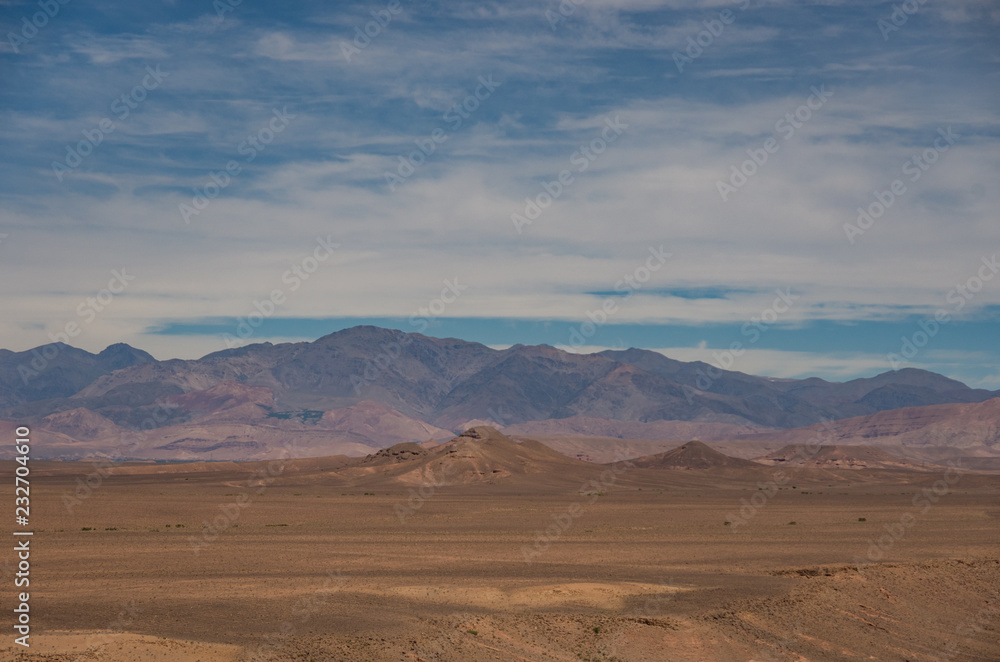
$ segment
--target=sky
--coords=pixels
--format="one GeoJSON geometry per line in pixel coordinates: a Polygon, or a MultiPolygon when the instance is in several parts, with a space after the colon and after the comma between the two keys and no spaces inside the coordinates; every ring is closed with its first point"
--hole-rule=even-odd
{"type": "Polygon", "coordinates": [[[580,352],[635,346],[754,374],[844,380],[906,367],[932,369],[977,387],[1000,389],[1000,218],[1000,4],[985,0],[909,1],[665,0],[266,2],[259,0],[0,2],[0,258],[7,286],[0,293],[0,347],[20,351],[58,340],[93,352],[123,341],[162,358],[191,358],[246,343],[309,340],[360,323],[502,346],[543,343],[580,352]]]}

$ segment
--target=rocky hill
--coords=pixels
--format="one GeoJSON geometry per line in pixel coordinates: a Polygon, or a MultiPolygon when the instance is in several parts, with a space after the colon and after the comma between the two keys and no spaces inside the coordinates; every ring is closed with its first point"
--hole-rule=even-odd
{"type": "Polygon", "coordinates": [[[732,457],[715,450],[698,441],[692,441],[665,452],[649,456],[640,457],[629,461],[636,466],[640,468],[673,469],[735,469],[758,468],[762,465],[753,461],[732,457]]]}

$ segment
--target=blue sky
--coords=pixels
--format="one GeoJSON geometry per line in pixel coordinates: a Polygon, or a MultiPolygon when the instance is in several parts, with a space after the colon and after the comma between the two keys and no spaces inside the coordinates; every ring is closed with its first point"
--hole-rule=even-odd
{"type": "Polygon", "coordinates": [[[20,351],[59,338],[92,351],[122,340],[162,357],[193,358],[235,343],[310,339],[361,322],[503,345],[545,343],[581,351],[636,345],[686,360],[729,361],[719,353],[739,342],[732,369],[784,377],[815,375],[842,380],[908,365],[936,370],[980,387],[1000,388],[1000,279],[993,272],[999,248],[1000,6],[984,1],[888,3],[858,2],[586,0],[558,2],[257,2],[66,3],[46,16],[38,2],[0,1],[0,151],[0,257],[10,284],[2,293],[1,346],[20,351]]]}

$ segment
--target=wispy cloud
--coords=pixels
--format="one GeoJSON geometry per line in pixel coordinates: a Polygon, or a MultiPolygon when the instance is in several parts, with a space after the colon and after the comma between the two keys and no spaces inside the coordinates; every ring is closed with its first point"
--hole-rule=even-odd
{"type": "MultiPolygon", "coordinates": [[[[317,236],[335,235],[344,250],[286,304],[289,318],[407,316],[447,276],[469,280],[470,290],[449,314],[472,319],[580,320],[652,246],[665,245],[675,256],[645,289],[623,304],[616,322],[674,328],[740,324],[760,312],[773,288],[792,287],[803,299],[782,322],[801,329],[801,365],[839,375],[871,369],[870,337],[858,336],[859,354],[826,364],[825,338],[810,325],[836,321],[847,335],[870,323],[891,325],[933,313],[1000,243],[1000,192],[992,177],[1000,165],[997,73],[1000,68],[992,47],[997,19],[993,2],[926,5],[886,42],[876,26],[891,4],[760,2],[619,0],[589,0],[553,29],[544,12],[559,10],[556,2],[437,3],[403,1],[403,11],[377,30],[349,62],[342,50],[373,18],[370,2],[318,7],[241,6],[223,16],[179,3],[62,13],[20,53],[0,52],[0,147],[8,157],[1,166],[0,259],[25,277],[17,292],[2,293],[4,346],[30,348],[74,315],[74,303],[94,293],[108,269],[132,265],[142,276],[77,342],[91,349],[119,340],[188,356],[215,343],[148,332],[166,321],[240,315],[317,236]],[[576,178],[522,235],[516,234],[509,217],[568,168],[576,178]],[[232,160],[241,170],[190,226],[177,208],[232,160]],[[848,243],[843,229],[898,178],[907,188],[855,245],[848,243]],[[702,38],[704,53],[681,73],[671,57],[725,8],[737,17],[720,35],[702,38]],[[914,182],[901,168],[949,126],[962,138],[914,182]],[[145,67],[160,65],[170,76],[121,121],[110,105],[141,82],[145,67]],[[593,143],[609,116],[629,123],[621,139],[576,173],[573,156],[593,143]],[[727,202],[716,189],[770,138],[780,145],[727,202]],[[50,165],[84,142],[106,116],[116,124],[61,183],[50,165]],[[473,95],[481,75],[503,82],[491,97],[470,102],[457,126],[447,113],[473,95]],[[415,152],[423,162],[402,187],[390,191],[384,176],[415,152]],[[794,116],[820,84],[834,93],[805,123],[794,116]],[[269,136],[267,122],[282,107],[296,116],[286,131],[269,136]],[[246,140],[267,140],[249,161],[246,140]],[[447,136],[421,155],[436,129],[447,136]]],[[[955,329],[994,318],[1000,302],[1000,281],[992,281],[956,313],[955,329]]],[[[796,364],[793,355],[761,347],[751,371],[776,374],[796,364]]],[[[967,357],[948,364],[954,373],[973,360],[967,357]]]]}
{"type": "Polygon", "coordinates": [[[88,33],[76,36],[70,39],[69,47],[71,52],[81,54],[87,57],[90,63],[97,65],[107,65],[130,59],[162,59],[167,56],[167,51],[163,44],[152,38],[138,35],[97,35],[88,33]]]}

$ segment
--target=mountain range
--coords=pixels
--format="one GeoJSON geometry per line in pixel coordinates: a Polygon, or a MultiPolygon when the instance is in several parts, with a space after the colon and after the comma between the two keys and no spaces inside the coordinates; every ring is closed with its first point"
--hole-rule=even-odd
{"type": "MultiPolygon", "coordinates": [[[[958,406],[972,407],[1000,396],[1000,391],[979,390],[929,371],[905,369],[841,383],[814,378],[798,380],[768,378],[722,370],[702,362],[681,362],[642,348],[579,355],[545,345],[496,348],[457,339],[444,339],[363,325],[307,342],[278,344],[260,343],[213,353],[196,360],[156,360],[146,352],[118,343],[95,355],[58,342],[23,352],[0,351],[0,420],[31,425],[44,435],[46,457],[70,458],[94,455],[155,459],[260,459],[281,449],[304,456],[337,454],[361,455],[402,442],[448,439],[475,425],[493,425],[510,434],[579,435],[645,439],[747,439],[834,420],[859,419],[905,408],[950,407],[935,415],[962,416],[958,406]]],[[[984,443],[979,437],[997,429],[986,422],[961,443],[966,447],[984,443]]],[[[920,422],[921,417],[906,414],[903,419],[920,422]]]]}

